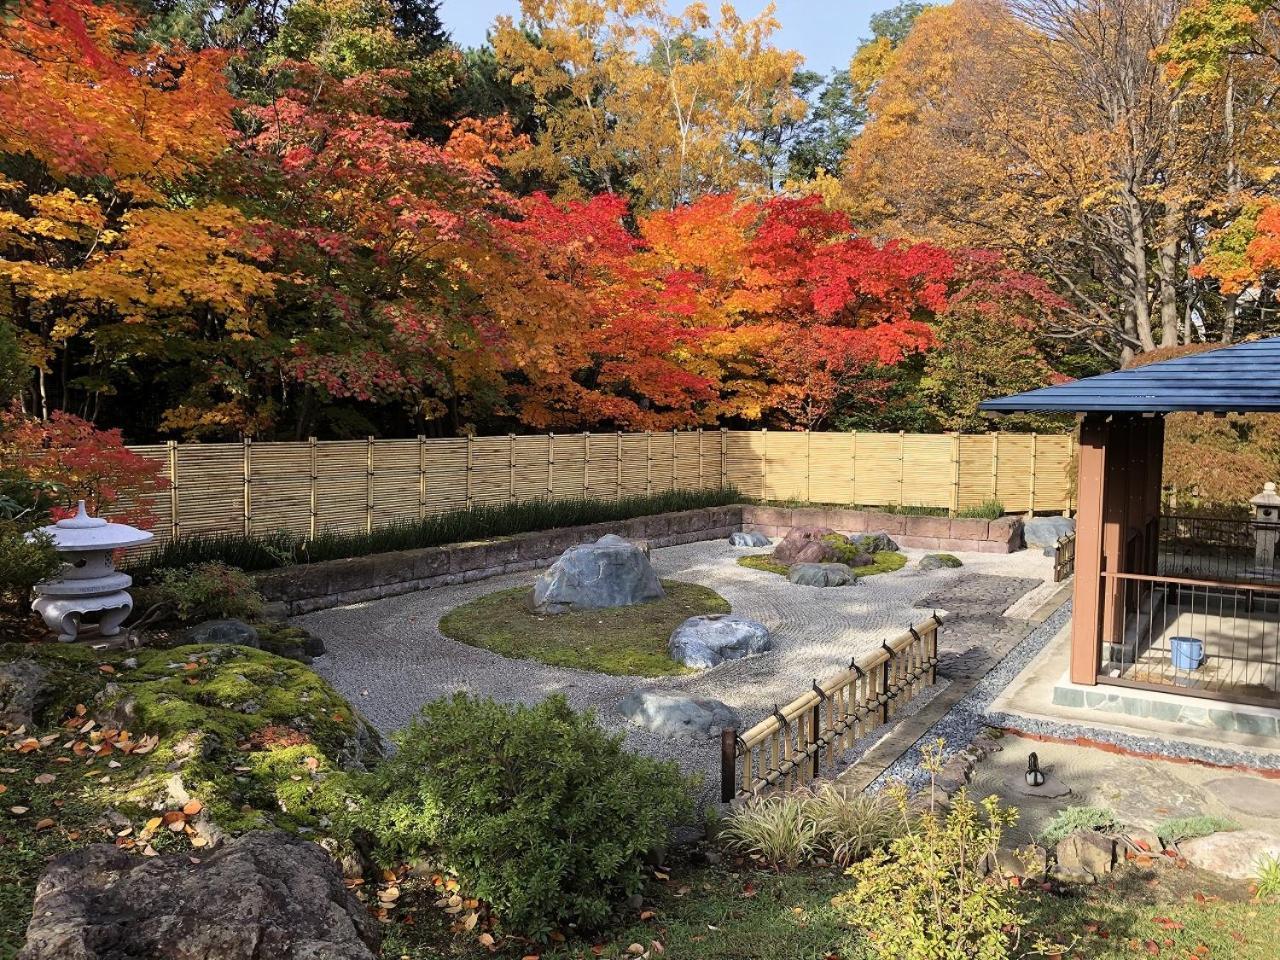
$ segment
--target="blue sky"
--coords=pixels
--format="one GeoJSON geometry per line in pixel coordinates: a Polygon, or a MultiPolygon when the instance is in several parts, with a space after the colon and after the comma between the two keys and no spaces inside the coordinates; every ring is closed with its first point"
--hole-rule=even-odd
{"type": "MultiPolygon", "coordinates": [[[[807,68],[825,72],[833,68],[846,66],[860,38],[868,36],[868,19],[874,12],[894,6],[895,0],[777,0],[778,17],[783,27],[776,36],[777,46],[797,50],[805,56],[807,68]]],[[[518,16],[520,0],[442,0],[441,15],[454,40],[464,46],[475,46],[483,41],[486,30],[500,13],[518,16]]],[[[768,0],[737,0],[735,7],[744,17],[757,15],[768,0]]],[[[671,9],[683,8],[685,0],[669,0],[671,9]]],[[[707,6],[714,11],[719,5],[717,0],[709,0],[707,6]]]]}

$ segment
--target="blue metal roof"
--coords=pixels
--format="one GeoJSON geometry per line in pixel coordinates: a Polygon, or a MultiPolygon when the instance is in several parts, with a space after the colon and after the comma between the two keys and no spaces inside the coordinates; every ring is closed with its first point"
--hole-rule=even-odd
{"type": "Polygon", "coordinates": [[[983,402],[980,409],[993,412],[1164,412],[1185,411],[1208,412],[1280,412],[1280,336],[1162,361],[983,402]]]}

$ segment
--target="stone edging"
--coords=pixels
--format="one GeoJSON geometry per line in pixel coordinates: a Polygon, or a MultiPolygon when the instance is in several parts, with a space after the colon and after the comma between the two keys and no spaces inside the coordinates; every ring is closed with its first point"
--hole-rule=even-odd
{"type": "Polygon", "coordinates": [[[937,517],[914,517],[880,512],[829,508],[787,508],[734,504],[521,534],[497,540],[432,547],[292,566],[256,574],[256,581],[265,598],[283,615],[292,616],[327,608],[403,594],[433,587],[462,583],[549,565],[571,546],[592,542],[608,532],[661,547],[721,538],[746,529],[783,537],[793,526],[825,525],[846,533],[887,532],[903,546],[994,553],[1009,553],[1021,545],[1021,521],[1015,517],[994,521],[937,517]],[[946,536],[927,535],[929,530],[946,536]]]}

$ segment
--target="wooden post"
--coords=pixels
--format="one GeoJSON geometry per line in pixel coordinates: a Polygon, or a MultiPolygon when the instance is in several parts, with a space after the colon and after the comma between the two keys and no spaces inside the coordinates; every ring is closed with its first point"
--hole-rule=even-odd
{"type": "Polygon", "coordinates": [[[821,697],[813,706],[811,712],[811,739],[814,745],[814,752],[812,760],[812,775],[815,779],[819,777],[821,772],[821,766],[822,748],[820,744],[823,734],[821,715],[823,701],[821,697]]]}
{"type": "Polygon", "coordinates": [[[426,513],[427,489],[426,456],[426,440],[424,435],[418,435],[418,514],[419,520],[425,519],[426,513]]]}
{"type": "Polygon", "coordinates": [[[1070,674],[1073,683],[1096,685],[1100,660],[1101,638],[1104,505],[1106,490],[1108,424],[1104,415],[1087,415],[1082,422],[1077,488],[1078,502],[1076,536],[1076,567],[1073,599],[1070,674]]]}
{"type": "Polygon", "coordinates": [[[252,535],[252,494],[251,490],[252,480],[252,437],[243,437],[243,534],[247,537],[252,535]]]}
{"type": "Polygon", "coordinates": [[[370,435],[367,439],[367,466],[366,489],[366,533],[371,533],[373,526],[374,502],[374,438],[370,435]]]}
{"type": "Polygon", "coordinates": [[[318,501],[317,488],[318,472],[317,441],[315,437],[310,437],[308,441],[310,458],[309,510],[308,539],[314,540],[317,534],[317,517],[318,501]]]}
{"type": "Polygon", "coordinates": [[[177,441],[169,440],[167,444],[169,478],[170,486],[169,490],[170,510],[170,539],[177,539],[180,535],[179,512],[178,445],[177,441]]]}
{"type": "MultiPolygon", "coordinates": [[[[722,803],[729,803],[735,798],[737,778],[736,774],[737,758],[737,731],[733,728],[723,728],[721,735],[721,784],[720,799],[722,803]]],[[[751,755],[748,750],[745,761],[749,766],[751,762],[751,755]]]]}

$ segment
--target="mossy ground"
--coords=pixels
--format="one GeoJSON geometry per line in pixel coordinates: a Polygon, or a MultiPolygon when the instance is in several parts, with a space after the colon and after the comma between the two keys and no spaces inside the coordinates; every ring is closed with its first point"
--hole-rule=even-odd
{"type": "MultiPolygon", "coordinates": [[[[860,578],[902,569],[908,563],[905,554],[894,551],[881,551],[873,554],[873,562],[868,565],[853,568],[856,575],[860,578]]],[[[741,566],[787,577],[790,569],[789,565],[779,562],[770,554],[742,556],[736,562],[741,566]]]]}
{"type": "Polygon", "coordinates": [[[241,647],[210,646],[100,653],[78,644],[41,643],[0,645],[0,660],[29,659],[48,669],[50,696],[31,729],[4,738],[0,774],[0,960],[14,956],[22,941],[36,882],[49,856],[92,842],[115,842],[139,851],[197,850],[210,830],[228,834],[271,825],[305,832],[314,839],[342,839],[344,813],[353,807],[359,765],[377,759],[379,741],[371,729],[325,681],[297,662],[241,647]],[[178,833],[146,824],[191,800],[201,807],[178,833]]]}
{"type": "MultiPolygon", "coordinates": [[[[842,960],[881,960],[830,902],[850,885],[838,870],[813,868],[773,873],[736,862],[713,867],[674,864],[653,873],[641,910],[630,911],[613,929],[594,938],[574,937],[545,947],[514,939],[497,941],[492,952],[478,941],[484,926],[462,932],[455,919],[433,905],[441,893],[426,881],[400,882],[401,898],[385,930],[384,956],[423,960],[451,957],[465,958],[542,956],[542,960],[586,960],[627,957],[629,946],[638,943],[649,955],[702,960],[789,960],[838,957],[842,960]]],[[[1245,960],[1273,960],[1275,935],[1280,926],[1280,903],[1252,901],[1243,883],[1208,894],[1195,886],[1211,879],[1197,871],[1163,867],[1155,870],[1121,869],[1106,884],[1065,894],[1026,890],[1016,900],[1026,920],[1014,958],[1043,958],[1029,949],[1039,934],[1067,946],[1063,960],[1129,960],[1136,956],[1245,960]]]]}
{"type": "Polygon", "coordinates": [[[664,580],[665,599],[624,607],[546,615],[533,611],[529,586],[495,592],[453,609],[440,620],[440,629],[444,636],[515,659],[529,659],[555,666],[576,668],[607,674],[652,677],[692,672],[668,656],[667,644],[673,630],[691,615],[730,613],[730,605],[718,593],[704,586],[664,580]]]}

